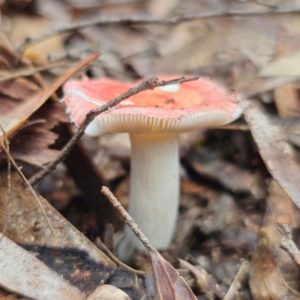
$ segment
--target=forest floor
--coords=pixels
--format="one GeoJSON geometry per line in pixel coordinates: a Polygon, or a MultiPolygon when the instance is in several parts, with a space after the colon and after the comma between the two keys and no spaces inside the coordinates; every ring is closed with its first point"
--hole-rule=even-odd
{"type": "Polygon", "coordinates": [[[199,299],[300,299],[299,275],[300,253],[298,248],[300,221],[300,117],[300,6],[298,0],[217,1],[177,0],[108,0],[104,1],[54,0],[1,0],[0,5],[0,229],[0,299],[86,299],[130,299],[134,300],[199,299]],[[123,236],[124,219],[101,192],[101,186],[108,186],[123,207],[128,208],[131,145],[128,134],[113,133],[94,138],[83,135],[84,127],[77,128],[71,121],[64,104],[62,86],[70,78],[92,78],[108,77],[123,82],[136,82],[163,75],[171,79],[199,75],[219,83],[238,96],[244,114],[233,123],[215,128],[198,130],[179,135],[180,157],[180,199],[179,214],[173,241],[169,247],[158,254],[152,247],[149,252],[135,251],[126,263],[117,258],[117,246],[123,236]],[[99,295],[92,294],[97,287],[99,295]]]}

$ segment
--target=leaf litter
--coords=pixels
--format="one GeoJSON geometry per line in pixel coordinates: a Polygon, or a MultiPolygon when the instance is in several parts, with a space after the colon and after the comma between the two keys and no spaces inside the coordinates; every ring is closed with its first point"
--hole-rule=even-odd
{"type": "MultiPolygon", "coordinates": [[[[276,229],[277,223],[284,224],[290,228],[296,250],[299,237],[299,96],[299,21],[297,1],[201,1],[190,0],[186,1],[114,1],[22,1],[1,1],[0,62],[0,123],[6,133],[6,138],[0,131],[0,139],[28,179],[60,155],[60,150],[75,130],[69,123],[63,103],[59,103],[60,87],[68,76],[106,76],[125,81],[162,74],[200,74],[218,81],[241,95],[245,117],[224,129],[203,130],[180,137],[181,171],[181,195],[178,222],[173,244],[159,254],[155,248],[152,252],[152,260],[144,253],[135,252],[128,263],[142,273],[154,267],[156,275],[142,275],[134,273],[112,261],[92,244],[99,238],[110,243],[109,248],[113,256],[123,231],[123,223],[114,214],[99,190],[101,185],[108,185],[124,205],[128,205],[130,145],[126,136],[103,136],[98,139],[84,138],[80,147],[74,148],[68,159],[33,187],[90,239],[85,238],[39,196],[57,236],[56,240],[31,194],[14,171],[8,172],[7,154],[0,150],[1,176],[0,195],[1,227],[4,233],[11,241],[36,254],[38,259],[57,273],[63,276],[68,286],[75,286],[86,296],[104,283],[104,291],[116,286],[116,299],[127,299],[120,289],[132,299],[167,299],[189,284],[197,298],[210,299],[298,299],[299,295],[297,264],[288,248],[281,249],[282,237],[276,229]],[[82,70],[82,66],[87,64],[90,49],[104,53],[82,70]],[[106,229],[111,222],[115,231],[106,229]],[[185,283],[173,268],[177,268],[185,283]],[[50,56],[59,60],[50,61],[50,56]],[[61,27],[67,28],[60,34],[61,27]]],[[[0,280],[3,297],[12,297],[10,289],[0,280]]],[[[27,288],[13,291],[19,295],[32,296],[27,288]]],[[[179,291],[179,299],[188,299],[194,295],[182,296],[179,291]]],[[[10,264],[11,271],[15,269],[13,260],[10,264]]],[[[36,273],[29,269],[29,274],[34,277],[36,273]]]]}

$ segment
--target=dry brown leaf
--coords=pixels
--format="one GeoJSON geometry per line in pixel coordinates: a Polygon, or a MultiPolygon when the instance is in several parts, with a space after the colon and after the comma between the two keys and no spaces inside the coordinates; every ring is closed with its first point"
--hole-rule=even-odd
{"type": "MultiPolygon", "coordinates": [[[[59,151],[52,149],[48,149],[49,146],[53,144],[58,137],[58,135],[42,127],[41,124],[29,126],[24,129],[20,130],[10,141],[10,153],[15,159],[23,161],[33,165],[40,166],[49,162],[56,158],[59,153],[59,151]]],[[[0,152],[0,160],[6,159],[6,155],[4,152],[0,152]]]]}
{"type": "Polygon", "coordinates": [[[295,82],[291,82],[280,86],[274,89],[274,98],[278,113],[280,117],[285,118],[294,116],[299,113],[300,109],[300,101],[298,91],[299,87],[295,82]]]}
{"type": "MultiPolygon", "coordinates": [[[[74,67],[70,69],[63,75],[47,88],[43,91],[39,92],[26,101],[24,101],[13,110],[12,110],[8,116],[0,116],[0,123],[3,129],[8,137],[10,136],[25,123],[25,122],[37,109],[41,107],[50,96],[71,76],[77,71],[98,57],[100,53],[96,52],[98,53],[94,53],[74,67]]],[[[0,131],[0,141],[4,143],[4,134],[0,131]]]]}
{"type": "Polygon", "coordinates": [[[242,169],[234,164],[228,162],[221,159],[217,159],[207,162],[206,160],[203,164],[197,157],[191,161],[191,164],[195,170],[201,174],[212,178],[220,182],[223,186],[232,191],[237,192],[244,192],[251,193],[255,198],[260,199],[264,198],[266,194],[265,191],[262,176],[259,172],[252,172],[248,170],[242,169]]]}
{"type": "Polygon", "coordinates": [[[298,66],[300,63],[300,52],[295,52],[297,53],[289,54],[283,57],[281,57],[273,61],[261,69],[259,73],[259,76],[265,77],[266,76],[299,76],[300,72],[298,66]]]}
{"type": "MultiPolygon", "coordinates": [[[[53,27],[54,23],[45,18],[29,15],[24,14],[15,15],[10,18],[11,25],[11,29],[8,36],[13,46],[15,47],[22,43],[26,38],[39,35],[49,30],[49,28],[53,27]],[[23,25],[26,24],[26,26],[23,25]]],[[[31,61],[36,62],[47,62],[49,54],[54,55],[63,52],[63,38],[60,34],[50,38],[43,41],[37,45],[32,46],[25,50],[24,55],[25,57],[30,58],[31,61]]]]}
{"type": "Polygon", "coordinates": [[[29,120],[33,121],[37,119],[43,119],[47,120],[47,124],[46,125],[48,130],[48,128],[52,129],[53,125],[58,125],[56,124],[60,122],[63,123],[69,123],[70,121],[69,117],[65,112],[65,106],[61,103],[56,101],[50,100],[49,100],[33,114],[29,120]]]}
{"type": "Polygon", "coordinates": [[[252,97],[265,92],[270,91],[277,87],[290,82],[298,80],[298,77],[293,77],[289,76],[283,77],[264,78],[258,77],[255,75],[248,77],[244,77],[245,73],[248,73],[246,69],[243,74],[238,74],[236,81],[234,85],[235,89],[247,97],[252,97]]]}
{"type": "MultiPolygon", "coordinates": [[[[34,165],[40,166],[50,162],[57,156],[59,152],[53,149],[47,148],[54,143],[59,136],[48,130],[50,129],[59,122],[67,122],[69,121],[68,117],[64,111],[60,106],[60,103],[53,101],[47,101],[37,112],[33,114],[27,122],[14,134],[10,140],[10,154],[16,159],[34,165]]],[[[1,113],[0,111],[0,116],[9,116],[11,110],[15,108],[18,103],[8,98],[2,98],[0,105],[1,113]]],[[[4,152],[0,152],[0,161],[7,158],[4,152]]]]}
{"type": "Polygon", "coordinates": [[[29,97],[34,93],[39,91],[40,90],[36,84],[35,84],[31,81],[25,78],[21,77],[22,78],[18,78],[11,80],[0,82],[0,90],[1,94],[8,96],[14,99],[25,99],[29,97]]]}
{"type": "Polygon", "coordinates": [[[158,39],[158,50],[164,56],[157,61],[156,70],[160,72],[170,71],[175,72],[182,72],[187,70],[194,70],[200,67],[207,68],[221,67],[228,64],[243,60],[248,59],[255,65],[262,66],[269,62],[275,51],[275,38],[274,31],[269,28],[264,19],[260,18],[234,19],[223,18],[218,20],[209,21],[203,20],[199,20],[180,25],[174,29],[169,31],[165,30],[168,33],[165,39],[158,39]]]}
{"type": "Polygon", "coordinates": [[[52,299],[63,300],[67,299],[78,300],[84,300],[85,298],[83,294],[75,287],[70,284],[35,257],[33,254],[28,252],[0,233],[0,285],[7,290],[35,299],[52,300],[52,299]]]}
{"type": "MultiPolygon", "coordinates": [[[[34,165],[40,165],[48,163],[56,157],[58,152],[52,149],[48,149],[49,145],[53,144],[58,136],[50,131],[58,122],[68,122],[69,118],[64,111],[62,104],[52,100],[50,100],[45,103],[34,113],[30,116],[29,121],[17,130],[10,141],[11,147],[11,153],[15,159],[18,159],[34,165]],[[40,121],[37,125],[32,125],[38,120],[40,121]],[[45,122],[40,122],[43,118],[45,122]]],[[[20,76],[9,80],[0,80],[0,92],[2,95],[0,101],[0,120],[10,122],[11,115],[19,106],[24,104],[26,100],[31,97],[36,93],[42,92],[40,85],[35,76],[21,77],[20,76]]],[[[0,59],[3,63],[1,67],[0,73],[9,74],[20,67],[22,68],[26,65],[22,60],[18,58],[16,54],[8,49],[0,45],[0,59]]],[[[7,158],[3,151],[0,155],[0,160],[7,158]]],[[[27,69],[31,68],[31,64],[27,64],[27,69]]],[[[0,130],[0,136],[4,133],[0,130]]]]}
{"type": "Polygon", "coordinates": [[[296,205],[300,208],[300,166],[292,156],[290,153],[288,145],[284,140],[280,131],[275,125],[271,124],[267,116],[255,106],[253,102],[251,103],[245,99],[241,99],[241,103],[244,109],[244,115],[246,120],[249,125],[254,139],[258,147],[260,153],[268,169],[272,175],[278,182],[296,205]]]}
{"type": "Polygon", "coordinates": [[[6,236],[16,242],[22,244],[29,244],[39,246],[65,248],[71,248],[88,253],[89,258],[104,266],[114,266],[114,263],[100,250],[64,218],[43,198],[39,195],[39,199],[43,206],[50,221],[53,226],[57,236],[57,240],[53,235],[37,202],[33,201],[33,197],[29,189],[25,188],[23,182],[17,173],[12,172],[11,177],[11,181],[12,185],[10,194],[7,187],[8,183],[7,174],[6,170],[0,172],[0,225],[1,230],[6,226],[6,236]]]}
{"type": "Polygon", "coordinates": [[[300,295],[296,290],[298,287],[298,281],[299,271],[298,267],[291,257],[284,250],[280,249],[280,243],[281,237],[276,228],[276,222],[285,222],[289,224],[291,228],[296,228],[299,224],[299,213],[294,204],[277,182],[273,180],[270,185],[269,189],[270,195],[268,198],[268,207],[261,232],[262,236],[257,245],[253,253],[250,274],[250,286],[253,297],[258,300],[270,299],[274,300],[285,299],[299,299],[300,295]]]}
{"type": "Polygon", "coordinates": [[[192,299],[195,300],[197,299],[189,287],[184,280],[169,262],[166,261],[159,253],[156,249],[152,248],[153,249],[148,249],[151,258],[153,269],[154,274],[146,279],[146,283],[147,287],[152,286],[152,290],[150,287],[150,291],[156,291],[154,299],[152,294],[147,295],[150,299],[165,300],[179,300],[183,299],[190,300],[192,299]]]}
{"type": "Polygon", "coordinates": [[[254,300],[279,300],[284,299],[295,300],[300,298],[300,294],[288,287],[282,276],[278,270],[274,258],[269,250],[266,245],[266,242],[260,241],[257,246],[255,251],[252,257],[252,264],[250,276],[250,286],[252,295],[254,300]]]}
{"type": "Polygon", "coordinates": [[[179,0],[171,0],[163,1],[163,2],[159,0],[152,0],[147,2],[147,8],[151,15],[153,15],[157,17],[164,17],[171,13],[171,11],[175,8],[178,3],[179,0]]]}
{"type": "Polygon", "coordinates": [[[104,284],[96,289],[96,290],[87,297],[87,300],[131,300],[131,298],[124,292],[116,287],[112,285],[104,284]]]}
{"type": "Polygon", "coordinates": [[[187,300],[196,298],[184,280],[174,268],[153,248],[149,253],[151,257],[152,265],[153,269],[153,273],[147,273],[145,278],[146,282],[147,292],[148,298],[152,300],[176,300],[185,299],[187,300]]]}

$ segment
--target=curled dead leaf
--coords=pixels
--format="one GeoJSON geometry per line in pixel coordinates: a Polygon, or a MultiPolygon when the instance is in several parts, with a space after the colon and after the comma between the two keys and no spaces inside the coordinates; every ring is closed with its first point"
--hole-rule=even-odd
{"type": "Polygon", "coordinates": [[[267,167],[274,179],[276,179],[281,186],[290,197],[295,204],[300,208],[300,166],[292,156],[289,150],[288,144],[285,141],[279,128],[272,124],[266,114],[260,110],[252,103],[241,97],[240,96],[240,101],[244,109],[244,115],[246,120],[250,127],[251,132],[256,143],[259,151],[267,167]]]}

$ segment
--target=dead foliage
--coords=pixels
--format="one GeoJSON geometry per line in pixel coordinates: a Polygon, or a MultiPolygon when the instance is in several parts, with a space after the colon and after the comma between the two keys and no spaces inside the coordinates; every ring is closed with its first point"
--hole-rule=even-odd
{"type": "MultiPolygon", "coordinates": [[[[134,300],[185,299],[299,299],[299,245],[300,171],[299,167],[300,127],[299,65],[300,59],[299,0],[219,1],[174,0],[158,1],[127,0],[87,1],[5,0],[0,2],[0,229],[1,299],[130,299],[134,300]],[[141,80],[142,85],[133,90],[136,94],[163,84],[153,78],[163,74],[173,78],[203,76],[219,82],[238,95],[244,115],[236,122],[216,129],[204,129],[179,136],[181,167],[181,191],[178,221],[172,244],[162,251],[149,247],[149,253],[135,251],[127,262],[119,262],[116,251],[123,234],[123,222],[111,204],[100,192],[101,186],[109,186],[126,209],[129,200],[130,140],[126,134],[109,134],[95,139],[83,136],[85,126],[77,130],[71,123],[64,104],[60,102],[62,85],[70,77],[107,77],[127,82],[141,80]],[[22,178],[23,173],[34,186],[30,187],[22,178]]],[[[99,113],[112,108],[109,104],[88,115],[84,126],[99,113]]],[[[127,98],[132,90],[114,98],[113,105],[127,98]]]]}

